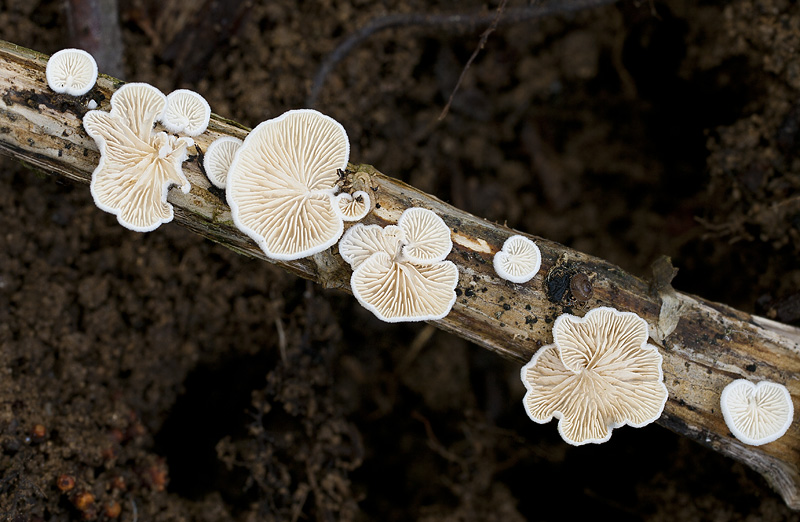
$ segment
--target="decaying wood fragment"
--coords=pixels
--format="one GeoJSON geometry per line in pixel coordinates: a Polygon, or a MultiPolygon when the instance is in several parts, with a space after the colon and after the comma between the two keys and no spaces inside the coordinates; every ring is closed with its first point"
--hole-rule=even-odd
{"type": "MultiPolygon", "coordinates": [[[[729,307],[675,291],[670,285],[669,267],[660,266],[651,284],[605,261],[581,253],[542,238],[534,238],[542,252],[542,269],[531,282],[519,286],[495,276],[491,259],[509,236],[517,232],[471,215],[365,165],[350,165],[344,185],[356,190],[369,190],[376,206],[364,221],[383,225],[394,223],[407,207],[417,206],[435,210],[451,229],[454,247],[449,257],[460,269],[458,298],[451,314],[434,324],[509,359],[526,363],[539,347],[552,341],[551,322],[562,312],[582,313],[602,305],[635,312],[647,321],[664,358],[664,375],[670,396],[660,424],[742,462],[761,472],[792,508],[800,510],[800,423],[795,422],[780,440],[758,447],[745,446],[730,435],[719,410],[719,393],[732,379],[769,380],[785,384],[800,412],[800,329],[738,311],[729,307]],[[578,274],[592,285],[589,301],[579,300],[570,289],[570,280],[578,274]]],[[[46,56],[0,41],[0,151],[45,172],[87,184],[98,161],[97,147],[80,126],[87,102],[92,98],[107,111],[110,97],[119,82],[102,74],[95,89],[78,99],[48,90],[44,76],[46,56]]],[[[169,195],[178,223],[243,255],[264,259],[262,251],[233,225],[227,205],[202,174],[196,158],[183,165],[193,188],[188,195],[174,189],[169,195]]],[[[276,263],[286,270],[329,287],[349,291],[350,269],[333,248],[306,260],[276,263]]],[[[223,135],[243,138],[248,129],[214,115],[208,131],[195,140],[202,151],[213,141],[223,135]]]]}

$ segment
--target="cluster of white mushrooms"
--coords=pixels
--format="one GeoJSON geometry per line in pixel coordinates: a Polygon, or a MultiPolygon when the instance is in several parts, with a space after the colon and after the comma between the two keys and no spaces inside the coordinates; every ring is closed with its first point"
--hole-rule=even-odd
{"type": "MultiPolygon", "coordinates": [[[[450,230],[440,217],[426,208],[408,208],[392,226],[354,224],[343,236],[344,222],[362,220],[373,206],[367,192],[339,193],[339,176],[348,166],[349,142],[344,128],[331,118],[313,110],[293,110],[258,125],[243,141],[229,137],[218,138],[205,150],[204,168],[212,185],[225,190],[235,225],[253,239],[269,258],[286,261],[312,256],[338,243],[341,256],[352,267],[351,286],[357,301],[381,320],[389,322],[437,320],[447,316],[455,301],[459,276],[457,266],[446,259],[452,249],[450,230]]],[[[575,445],[608,441],[614,428],[625,425],[640,427],[653,422],[661,416],[669,394],[663,382],[662,358],[656,347],[648,343],[648,324],[636,314],[600,306],[580,318],[566,313],[554,320],[553,344],[542,347],[520,371],[527,392],[523,400],[528,416],[539,424],[558,418],[558,431],[566,442],[575,445]]],[[[136,232],[150,231],[173,219],[173,208],[167,201],[168,187],[177,186],[186,194],[191,187],[181,168],[194,137],[206,131],[210,117],[210,105],[197,93],[180,89],[167,96],[146,83],[129,83],[112,95],[110,112],[89,110],[82,121],[87,133],[96,140],[102,157],[92,175],[91,192],[98,207],[117,216],[119,223],[136,232]],[[159,121],[165,130],[156,131],[159,121]]],[[[735,380],[721,394],[722,414],[733,435],[746,444],[759,445],[774,441],[785,433],[794,418],[791,398],[786,388],[777,383],[735,380]]],[[[56,92],[80,97],[90,91],[97,79],[97,65],[87,52],[67,48],[51,56],[46,72],[48,85],[56,92]]],[[[541,266],[541,252],[534,242],[518,234],[508,238],[494,257],[496,275],[517,285],[531,281],[541,266]]]]}

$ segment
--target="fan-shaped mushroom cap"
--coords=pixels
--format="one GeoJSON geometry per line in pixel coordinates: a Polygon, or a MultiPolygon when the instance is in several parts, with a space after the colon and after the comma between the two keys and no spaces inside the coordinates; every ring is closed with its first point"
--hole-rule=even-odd
{"type": "Polygon", "coordinates": [[[333,119],[314,110],[294,110],[260,124],[248,135],[229,170],[226,193],[234,221],[238,228],[254,239],[269,257],[281,260],[291,260],[306,257],[326,249],[337,242],[343,231],[343,222],[334,200],[339,170],[346,168],[349,154],[349,143],[344,128],[333,119]]]}
{"type": "Polygon", "coordinates": [[[94,59],[88,52],[78,49],[63,49],[53,54],[47,62],[46,71],[46,77],[48,85],[52,90],[58,93],[64,93],[74,96],[80,96],[88,92],[95,84],[98,73],[97,65],[94,59]]]}
{"type": "Polygon", "coordinates": [[[90,189],[96,205],[103,210],[116,215],[120,224],[132,230],[143,232],[153,230],[163,223],[171,221],[173,217],[173,208],[166,200],[169,187],[177,184],[185,194],[189,192],[190,184],[182,173],[181,164],[187,157],[187,147],[194,142],[189,138],[176,138],[163,132],[153,133],[153,124],[162,115],[166,102],[165,96],[156,88],[144,83],[131,83],[123,86],[111,96],[111,112],[91,111],[84,116],[83,124],[87,132],[98,144],[101,156],[99,164],[93,173],[90,189]]]}
{"type": "Polygon", "coordinates": [[[349,229],[342,238],[338,246],[340,254],[345,261],[349,263],[354,270],[375,253],[381,252],[390,253],[404,240],[404,233],[397,226],[391,225],[383,228],[378,225],[369,225],[357,224],[349,229]]]}
{"type": "Polygon", "coordinates": [[[451,261],[445,261],[427,265],[419,265],[395,262],[387,252],[379,252],[372,255],[355,270],[351,279],[351,285],[354,295],[362,305],[382,320],[388,322],[423,321],[440,319],[449,313],[456,299],[454,290],[458,280],[458,269],[451,261]]]}
{"type": "Polygon", "coordinates": [[[761,381],[757,385],[743,379],[733,381],[724,388],[720,398],[721,409],[727,426],[736,438],[748,445],[757,446],[772,442],[784,435],[792,423],[794,412],[791,396],[785,386],[769,381],[761,381]]]}
{"type": "Polygon", "coordinates": [[[668,397],[667,389],[663,382],[662,357],[655,347],[646,343],[648,336],[648,324],[635,314],[602,307],[590,311],[583,319],[564,313],[554,323],[554,344],[541,348],[521,370],[521,378],[527,390],[524,402],[529,417],[537,423],[547,423],[554,417],[559,419],[558,430],[564,440],[573,445],[604,442],[611,437],[612,429],[627,424],[634,427],[641,427],[659,419],[668,397]]]}
{"type": "Polygon", "coordinates": [[[341,193],[336,196],[337,208],[343,220],[348,221],[357,221],[364,218],[371,208],[371,202],[368,194],[363,191],[355,191],[352,195],[347,193],[341,193]]]}
{"type": "Polygon", "coordinates": [[[227,136],[219,138],[210,144],[205,153],[203,161],[203,166],[206,174],[213,185],[221,189],[225,189],[226,185],[228,171],[232,163],[236,153],[243,143],[241,139],[227,136]]]}
{"type": "Polygon", "coordinates": [[[421,208],[408,208],[400,217],[397,225],[405,234],[406,243],[403,249],[403,254],[410,263],[423,264],[433,263],[444,260],[452,249],[452,242],[449,229],[440,216],[429,210],[421,208]]]}
{"type": "Polygon", "coordinates": [[[442,260],[449,254],[452,247],[448,229],[440,217],[428,209],[410,208],[402,214],[397,224],[384,227],[358,224],[348,230],[339,243],[339,251],[343,259],[349,263],[354,270],[351,280],[351,285],[354,295],[364,307],[371,311],[380,319],[388,322],[419,321],[440,319],[449,313],[456,299],[455,288],[458,281],[458,270],[452,262],[442,260]]]}
{"type": "Polygon", "coordinates": [[[167,97],[167,105],[162,120],[164,127],[174,133],[182,133],[188,136],[197,136],[206,131],[210,118],[210,107],[207,101],[198,93],[183,88],[170,93],[167,97]]]}
{"type": "Polygon", "coordinates": [[[541,265],[541,254],[537,245],[532,241],[520,235],[515,235],[510,237],[505,241],[501,251],[496,253],[493,260],[494,268],[497,274],[502,278],[517,284],[525,283],[534,277],[541,265]]]}

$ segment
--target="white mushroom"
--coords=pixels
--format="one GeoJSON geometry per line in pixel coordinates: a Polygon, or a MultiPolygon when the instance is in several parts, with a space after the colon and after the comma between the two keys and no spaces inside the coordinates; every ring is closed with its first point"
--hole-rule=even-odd
{"type": "Polygon", "coordinates": [[[120,224],[132,230],[143,232],[153,230],[163,223],[171,221],[173,217],[173,208],[166,200],[169,187],[176,184],[186,194],[191,186],[181,170],[182,163],[187,157],[187,147],[193,144],[192,138],[176,138],[165,133],[153,131],[154,122],[160,118],[166,105],[166,98],[158,89],[142,82],[123,85],[111,98],[111,112],[105,112],[97,110],[88,112],[84,117],[83,124],[87,132],[98,144],[101,156],[99,164],[93,172],[90,188],[96,205],[103,210],[116,215],[120,224]]]}
{"type": "Polygon", "coordinates": [[[349,229],[339,244],[339,252],[354,270],[351,280],[353,293],[360,303],[383,321],[390,322],[435,320],[447,316],[455,301],[455,288],[458,282],[458,269],[452,262],[444,260],[452,247],[448,228],[436,214],[427,209],[413,208],[405,211],[398,221],[398,225],[390,225],[384,228],[374,225],[367,226],[359,224],[349,229]]]}
{"type": "Polygon", "coordinates": [[[532,241],[520,235],[515,235],[508,238],[504,243],[501,251],[496,253],[493,260],[494,268],[498,276],[511,282],[520,284],[529,281],[538,271],[541,265],[541,254],[537,245],[532,241]]]}
{"type": "Polygon", "coordinates": [[[237,227],[257,242],[268,257],[281,260],[292,260],[309,256],[329,248],[342,236],[343,222],[335,200],[339,170],[346,169],[349,153],[349,143],[344,128],[333,119],[314,110],[292,110],[279,117],[259,124],[246,138],[229,170],[226,191],[234,222],[237,227]]]}
{"type": "Polygon", "coordinates": [[[58,93],[64,93],[74,96],[80,96],[87,93],[95,84],[98,73],[97,65],[94,59],[88,52],[78,49],[64,49],[53,54],[47,62],[46,71],[46,77],[48,85],[52,90],[58,93]]]}
{"type": "Polygon", "coordinates": [[[337,208],[341,216],[344,221],[357,221],[363,219],[367,214],[371,208],[371,202],[368,194],[363,191],[357,191],[351,195],[347,193],[341,193],[336,196],[337,208]]]}
{"type": "Polygon", "coordinates": [[[640,427],[651,423],[660,417],[668,396],[663,380],[661,355],[653,345],[647,344],[648,324],[636,314],[603,307],[590,311],[583,319],[565,313],[555,321],[553,330],[554,344],[542,347],[521,370],[521,378],[527,391],[523,401],[529,416],[536,423],[547,423],[554,417],[559,419],[558,430],[564,440],[573,445],[606,442],[611,436],[613,428],[625,425],[640,427]]]}
{"type": "Polygon", "coordinates": [[[243,143],[242,140],[233,137],[225,136],[219,138],[210,144],[204,155],[203,164],[204,169],[207,176],[213,185],[221,189],[225,189],[228,171],[232,163],[236,153],[243,143]]]}
{"type": "Polygon", "coordinates": [[[206,131],[210,118],[210,107],[207,101],[198,93],[183,88],[170,93],[167,97],[167,105],[162,120],[164,127],[171,132],[184,134],[188,136],[197,136],[206,131]]]}
{"type": "Polygon", "coordinates": [[[727,427],[736,438],[748,445],[759,446],[776,440],[785,434],[792,422],[794,413],[792,400],[786,386],[768,381],[761,381],[757,385],[743,379],[738,379],[727,385],[721,394],[720,405],[727,427]]]}

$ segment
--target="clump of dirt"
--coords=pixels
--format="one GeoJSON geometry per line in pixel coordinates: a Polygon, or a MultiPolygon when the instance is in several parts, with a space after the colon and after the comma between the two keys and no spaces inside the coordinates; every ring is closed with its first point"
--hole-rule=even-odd
{"type": "MultiPolygon", "coordinates": [[[[0,512],[8,520],[524,520],[585,514],[621,519],[796,518],[755,472],[656,426],[620,429],[602,448],[568,448],[552,426],[535,425],[523,414],[518,367],[430,326],[382,324],[347,296],[320,291],[268,265],[242,258],[169,223],[150,234],[130,233],[94,206],[86,188],[65,185],[2,158],[0,207],[0,512]]],[[[796,47],[800,17],[797,5],[779,0],[737,0],[724,6],[680,2],[626,3],[499,28],[470,69],[445,121],[436,121],[480,35],[460,29],[405,27],[376,34],[355,48],[328,76],[317,107],[342,122],[351,137],[353,161],[369,163],[465,210],[600,256],[640,275],[662,254],[680,268],[674,287],[789,322],[800,322],[798,248],[798,79],[796,47]]],[[[166,92],[184,86],[204,94],[214,111],[250,126],[304,103],[316,68],[340,40],[375,17],[398,12],[468,12],[496,9],[498,2],[444,0],[215,2],[163,2],[140,0],[120,6],[127,81],[148,81],[166,92]]],[[[63,2],[0,2],[0,23],[8,40],[49,53],[70,45],[63,2]]]]}

